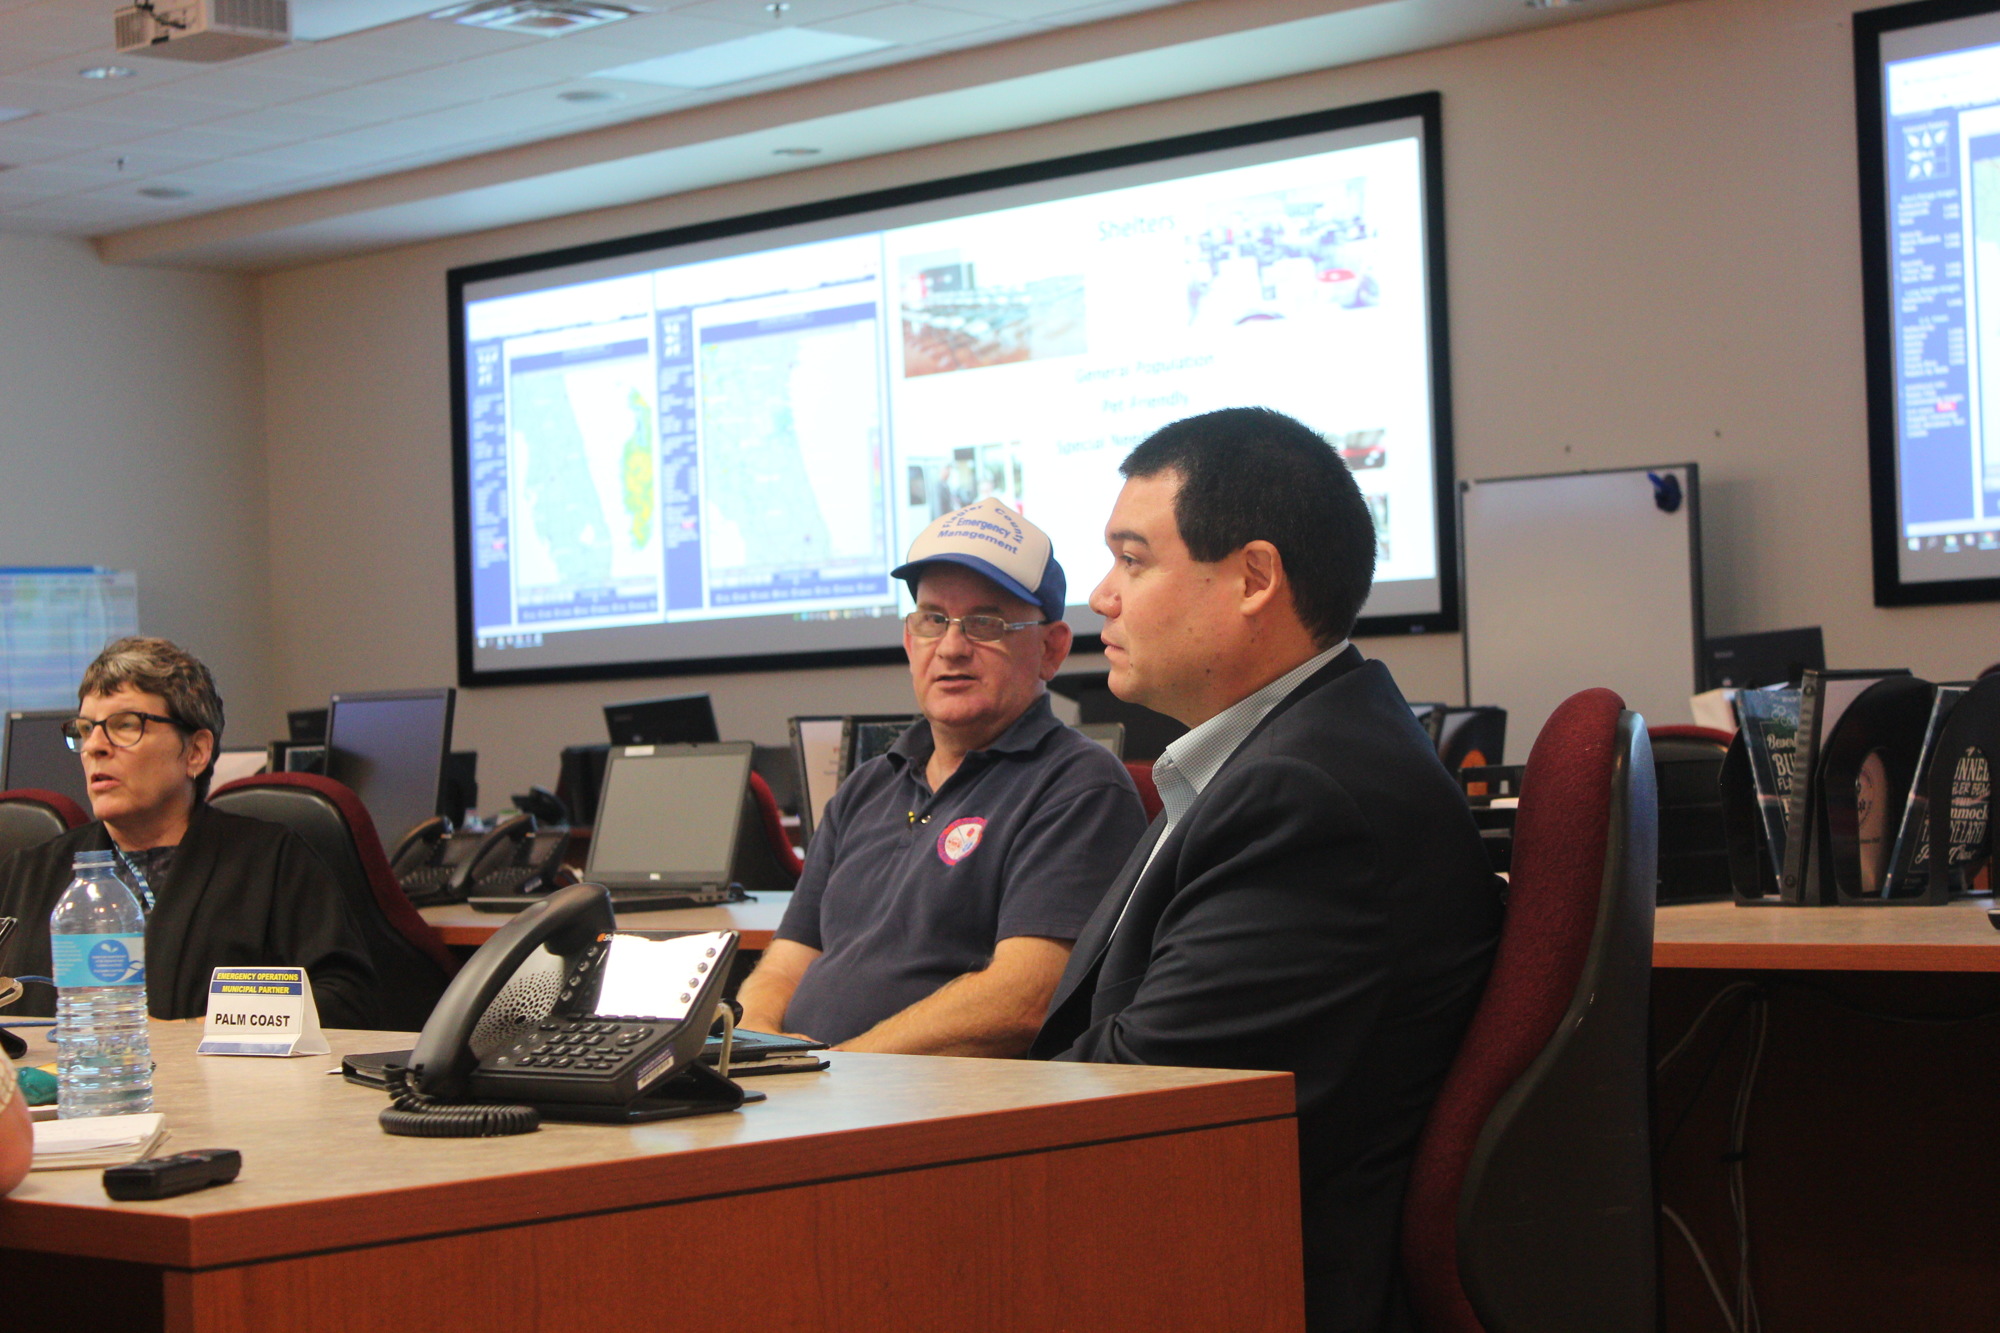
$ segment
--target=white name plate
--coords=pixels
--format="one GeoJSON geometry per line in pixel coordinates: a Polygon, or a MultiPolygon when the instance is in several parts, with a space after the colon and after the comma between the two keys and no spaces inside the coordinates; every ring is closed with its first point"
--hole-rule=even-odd
{"type": "Polygon", "coordinates": [[[203,1039],[197,1049],[197,1054],[266,1056],[323,1055],[331,1052],[322,1030],[309,980],[303,967],[217,967],[212,971],[203,1039]]]}

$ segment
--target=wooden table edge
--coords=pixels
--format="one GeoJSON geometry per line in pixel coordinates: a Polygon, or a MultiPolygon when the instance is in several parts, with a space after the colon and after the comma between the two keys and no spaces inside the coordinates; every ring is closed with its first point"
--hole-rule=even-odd
{"type": "Polygon", "coordinates": [[[597,1214],[1116,1142],[1288,1119],[1295,1113],[1291,1074],[1244,1070],[1227,1081],[1145,1090],[746,1144],[734,1144],[403,1188],[194,1215],[147,1212],[140,1206],[93,1205],[0,1199],[0,1247],[200,1270],[597,1214]],[[552,1213],[547,1203],[557,1195],[588,1204],[552,1213]]]}
{"type": "Polygon", "coordinates": [[[1808,971],[2000,972],[2000,943],[1930,943],[1754,941],[1656,941],[1653,947],[1654,968],[1808,971]]]}

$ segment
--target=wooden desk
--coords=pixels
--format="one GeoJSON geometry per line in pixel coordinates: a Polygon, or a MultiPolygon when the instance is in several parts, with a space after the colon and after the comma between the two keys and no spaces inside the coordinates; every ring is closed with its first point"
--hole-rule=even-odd
{"type": "Polygon", "coordinates": [[[1989,899],[1966,899],[1940,907],[1738,907],[1728,902],[1673,905],[1657,909],[1653,961],[1656,968],[1708,968],[1810,971],[2000,972],[2000,934],[1986,920],[1989,899]]]}
{"type": "MultiPolygon", "coordinates": [[[[0,1283],[8,1329],[332,1330],[589,1330],[756,1325],[773,1329],[1208,1328],[1294,1330],[1303,1327],[1296,1142],[1290,1075],[835,1053],[831,1071],[755,1079],[771,1100],[732,1113],[630,1128],[553,1125],[521,1138],[432,1140],[387,1137],[374,1122],[384,1096],[324,1074],[335,1059],[194,1058],[197,1024],[154,1024],[158,1098],[179,1147],[237,1146],[246,1162],[239,1183],[153,1204],[110,1203],[95,1171],[35,1173],[0,1209],[0,1283]]],[[[335,1052],[392,1048],[410,1041],[397,1034],[334,1032],[335,1052]]]]}
{"type": "MultiPolygon", "coordinates": [[[[2000,1097],[2000,1063],[1992,1058],[2000,1011],[2000,933],[1987,924],[1985,898],[1934,907],[1736,907],[1731,903],[1679,904],[1656,912],[1653,1003],[1655,1051],[1673,1049],[1711,1002],[1728,989],[1702,1033],[1657,1083],[1660,1196],[1700,1238],[1726,1289],[1732,1286],[1736,1229],[1727,1178],[1734,1100],[1759,1027],[1750,1004],[1761,999],[1769,1022],[1744,1139],[1744,1178],[1753,1254],[1752,1273],[1766,1327],[1812,1329],[1922,1328],[1943,1333],[1983,1333],[1993,1327],[1991,1236],[2000,1228],[2000,1162],[1964,1130],[1982,1123],[2000,1097]]],[[[1683,1333],[1720,1333],[1725,1326],[1681,1236],[1661,1226],[1667,1326],[1683,1333]]]]}
{"type": "MultiPolygon", "coordinates": [[[[634,930],[675,930],[700,931],[734,929],[742,932],[742,950],[766,949],[793,896],[788,892],[758,892],[755,900],[715,907],[627,913],[618,914],[619,926],[634,930]]],[[[420,914],[438,929],[449,946],[476,948],[512,918],[506,914],[483,913],[462,904],[422,909],[420,914]]]]}

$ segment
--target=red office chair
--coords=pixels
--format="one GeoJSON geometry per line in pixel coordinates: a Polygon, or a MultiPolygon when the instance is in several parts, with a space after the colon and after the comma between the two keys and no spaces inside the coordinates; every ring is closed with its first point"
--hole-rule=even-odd
{"type": "Polygon", "coordinates": [[[1124,763],[1136,787],[1146,816],[1149,821],[1158,816],[1163,807],[1152,774],[1151,762],[1130,760],[1124,763]]]}
{"type": "Polygon", "coordinates": [[[748,892],[794,890],[803,866],[802,860],[785,832],[774,795],[764,778],[753,771],[749,776],[732,867],[734,875],[748,892]]]}
{"type": "Polygon", "coordinates": [[[366,941],[377,976],[377,1021],[392,1030],[420,1030],[459,965],[435,928],[418,914],[394,877],[368,811],[347,786],[324,776],[300,773],[268,773],[236,780],[212,792],[209,802],[220,810],[283,824],[298,834],[333,871],[366,941]]]}
{"type": "Polygon", "coordinates": [[[1527,1330],[1613,1330],[1643,1333],[1656,1327],[1655,1211],[1650,1152],[1648,1022],[1656,845],[1654,770],[1642,719],[1609,690],[1593,689],[1571,697],[1548,719],[1527,761],[1517,824],[1509,906],[1486,991],[1421,1138],[1405,1200],[1403,1250],[1412,1304],[1429,1333],[1522,1333],[1527,1330]]]}
{"type": "Polygon", "coordinates": [[[87,822],[90,816],[66,795],[42,789],[20,788],[0,792],[0,860],[19,850],[39,845],[87,822]]]}

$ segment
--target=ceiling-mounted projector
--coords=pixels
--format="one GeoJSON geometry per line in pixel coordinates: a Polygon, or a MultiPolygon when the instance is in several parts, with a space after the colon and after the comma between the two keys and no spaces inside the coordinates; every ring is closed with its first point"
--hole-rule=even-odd
{"type": "Polygon", "coordinates": [[[288,45],[290,36],[288,0],[144,0],[113,12],[117,52],[202,62],[226,61],[288,45]]]}

